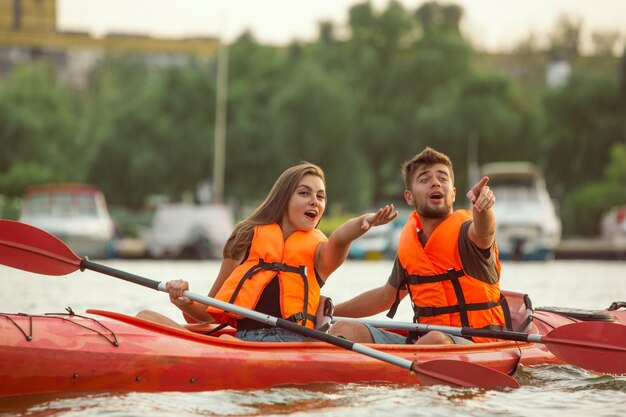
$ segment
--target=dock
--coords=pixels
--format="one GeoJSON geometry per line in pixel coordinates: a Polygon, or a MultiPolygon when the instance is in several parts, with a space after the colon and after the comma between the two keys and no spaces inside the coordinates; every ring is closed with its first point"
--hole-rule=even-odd
{"type": "Polygon", "coordinates": [[[563,239],[555,251],[555,259],[565,259],[569,260],[576,259],[617,260],[626,260],[626,239],[618,240],[609,240],[597,238],[570,238],[563,239]]]}

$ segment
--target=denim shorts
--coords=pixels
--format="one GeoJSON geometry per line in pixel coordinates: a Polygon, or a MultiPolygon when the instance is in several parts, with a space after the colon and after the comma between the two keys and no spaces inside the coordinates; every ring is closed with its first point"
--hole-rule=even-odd
{"type": "MultiPolygon", "coordinates": [[[[406,336],[401,335],[396,333],[383,330],[377,328],[368,324],[365,324],[372,336],[374,343],[379,344],[407,344],[406,336]]],[[[467,339],[453,335],[447,334],[452,340],[456,344],[472,344],[473,342],[467,339]]]]}
{"type": "Polygon", "coordinates": [[[256,342],[295,342],[312,341],[305,336],[295,333],[285,329],[274,327],[268,328],[245,330],[237,330],[236,337],[241,340],[256,342]]]}

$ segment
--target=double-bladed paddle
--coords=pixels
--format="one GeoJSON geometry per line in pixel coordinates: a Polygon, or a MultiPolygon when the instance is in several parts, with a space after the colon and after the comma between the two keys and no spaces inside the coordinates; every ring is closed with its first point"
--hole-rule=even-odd
{"type": "MultiPolygon", "coordinates": [[[[240,315],[272,326],[281,328],[389,363],[401,367],[417,374],[421,384],[426,385],[440,384],[487,388],[505,387],[516,388],[520,385],[515,379],[501,372],[484,366],[461,360],[434,360],[422,363],[412,361],[309,328],[294,323],[283,319],[270,316],[205,296],[185,291],[183,295],[195,301],[240,315]]],[[[156,290],[166,292],[165,284],[160,282],[95,263],[85,258],[81,259],[66,245],[56,237],[40,229],[24,223],[7,220],[0,220],[0,263],[15,268],[40,274],[57,276],[64,275],[80,270],[88,269],[118,278],[156,290]]]]}
{"type": "Polygon", "coordinates": [[[613,374],[626,374],[626,326],[617,323],[588,321],[582,322],[576,322],[558,327],[544,335],[519,332],[434,325],[401,322],[340,317],[334,317],[333,321],[354,321],[382,328],[415,331],[422,333],[435,330],[460,336],[496,338],[506,340],[530,342],[544,344],[551,353],[565,362],[582,368],[602,373],[613,374]]]}

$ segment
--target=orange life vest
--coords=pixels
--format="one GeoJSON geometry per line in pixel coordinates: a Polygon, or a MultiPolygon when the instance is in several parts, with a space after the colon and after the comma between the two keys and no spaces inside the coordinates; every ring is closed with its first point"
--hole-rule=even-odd
{"type": "MultiPolygon", "coordinates": [[[[467,210],[457,210],[449,216],[437,227],[424,246],[420,243],[418,235],[419,221],[416,211],[412,213],[401,233],[398,251],[399,262],[407,273],[407,283],[414,310],[414,320],[421,323],[460,327],[503,329],[505,322],[505,317],[500,302],[501,297],[499,284],[489,284],[465,273],[459,253],[459,238],[462,224],[472,219],[472,214],[467,210]]],[[[501,268],[497,255],[496,246],[496,268],[499,277],[501,268]]],[[[498,339],[474,338],[476,342],[494,341],[498,339]]]]}
{"type": "MultiPolygon", "coordinates": [[[[217,299],[249,309],[255,308],[264,289],[278,275],[280,291],[280,307],[282,318],[311,327],[315,325],[315,315],[319,301],[322,283],[317,277],[315,270],[315,252],[319,243],[328,240],[318,228],[310,231],[295,231],[285,242],[280,226],[276,223],[256,226],[248,256],[236,267],[215,296],[217,299]]],[[[236,321],[244,317],[212,307],[206,310],[218,321],[236,326],[236,321]]]]}

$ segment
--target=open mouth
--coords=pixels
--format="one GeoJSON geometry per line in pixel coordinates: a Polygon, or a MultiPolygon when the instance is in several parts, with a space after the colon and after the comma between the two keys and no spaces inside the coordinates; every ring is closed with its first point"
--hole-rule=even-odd
{"type": "Polygon", "coordinates": [[[431,201],[437,201],[437,202],[442,200],[443,198],[443,194],[438,192],[434,192],[436,193],[431,194],[429,198],[430,198],[431,201]]]}
{"type": "Polygon", "coordinates": [[[317,217],[317,212],[312,210],[308,210],[310,211],[306,211],[305,214],[307,217],[313,220],[314,219],[317,217]]]}

